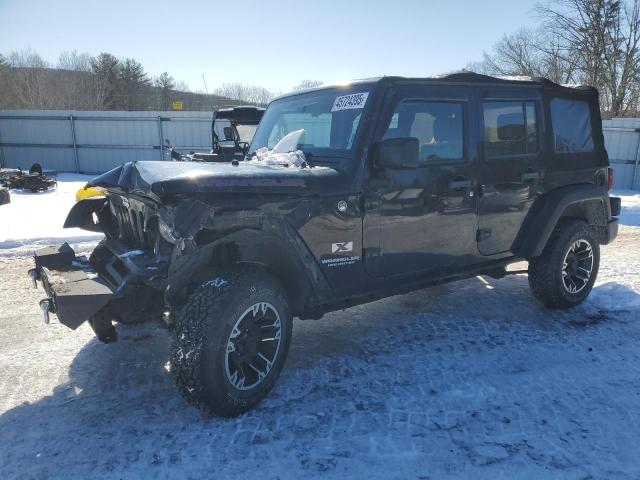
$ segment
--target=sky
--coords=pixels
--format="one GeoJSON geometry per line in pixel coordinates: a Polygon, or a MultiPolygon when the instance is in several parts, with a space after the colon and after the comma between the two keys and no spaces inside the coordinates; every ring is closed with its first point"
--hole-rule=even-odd
{"type": "Polygon", "coordinates": [[[96,55],[101,52],[109,52],[119,57],[134,57],[152,77],[167,70],[176,80],[185,80],[193,91],[205,91],[203,75],[209,92],[224,83],[239,82],[262,86],[273,91],[286,91],[305,78],[330,83],[383,75],[426,76],[458,70],[471,61],[481,60],[483,50],[488,50],[505,34],[535,23],[533,0],[389,0],[385,1],[363,0],[195,0],[191,1],[141,0],[0,0],[0,53],[31,48],[54,64],[60,52],[76,50],[96,55]]]}

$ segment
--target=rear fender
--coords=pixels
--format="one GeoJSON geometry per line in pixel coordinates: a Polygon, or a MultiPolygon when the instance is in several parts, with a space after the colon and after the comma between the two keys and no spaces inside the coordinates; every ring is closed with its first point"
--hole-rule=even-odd
{"type": "Polygon", "coordinates": [[[541,254],[558,222],[562,217],[569,217],[582,219],[596,228],[597,232],[606,229],[608,221],[611,215],[607,192],[604,188],[589,184],[580,184],[558,188],[538,198],[530,210],[514,243],[513,251],[517,255],[524,258],[537,257],[541,254]]]}

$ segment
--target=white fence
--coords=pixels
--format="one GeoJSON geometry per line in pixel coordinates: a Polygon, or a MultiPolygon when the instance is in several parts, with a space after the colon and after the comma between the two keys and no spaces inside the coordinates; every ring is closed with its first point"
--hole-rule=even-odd
{"type": "Polygon", "coordinates": [[[161,145],[167,137],[178,151],[208,151],[211,147],[211,132],[212,112],[147,112],[91,111],[49,111],[13,110],[0,112],[0,166],[28,168],[34,163],[39,163],[46,169],[69,172],[102,173],[123,163],[135,160],[156,160],[165,159],[161,145]]]}
{"type": "MultiPolygon", "coordinates": [[[[14,110],[0,112],[0,166],[28,168],[34,163],[39,163],[46,169],[71,172],[102,173],[125,162],[136,160],[154,160],[167,159],[162,150],[163,140],[168,138],[178,151],[208,151],[211,146],[211,112],[124,112],[102,111],[49,111],[14,110]]],[[[615,171],[617,188],[640,189],[640,118],[616,118],[603,122],[605,141],[611,164],[615,171]]]]}
{"type": "Polygon", "coordinates": [[[627,189],[640,189],[640,118],[614,118],[614,119],[603,121],[603,127],[605,142],[611,165],[615,172],[615,187],[627,189]]]}

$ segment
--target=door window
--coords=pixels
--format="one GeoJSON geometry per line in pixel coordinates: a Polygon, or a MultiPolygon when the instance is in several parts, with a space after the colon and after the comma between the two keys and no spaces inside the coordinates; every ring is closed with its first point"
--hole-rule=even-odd
{"type": "Polygon", "coordinates": [[[485,149],[485,153],[488,158],[515,155],[529,154],[538,152],[538,139],[535,103],[531,101],[487,101],[483,103],[485,149]]]}
{"type": "Polygon", "coordinates": [[[396,108],[385,133],[383,139],[393,138],[414,137],[418,139],[420,148],[420,162],[424,164],[448,162],[458,162],[463,160],[463,133],[462,104],[453,102],[402,101],[396,108]]]}

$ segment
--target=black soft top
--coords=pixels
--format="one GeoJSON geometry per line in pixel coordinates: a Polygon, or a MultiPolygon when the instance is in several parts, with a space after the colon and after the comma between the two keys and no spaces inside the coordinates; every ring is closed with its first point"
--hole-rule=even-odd
{"type": "MultiPolygon", "coordinates": [[[[507,87],[511,86],[537,88],[547,92],[568,95],[592,95],[598,93],[594,87],[582,85],[561,85],[542,77],[504,76],[504,77],[485,75],[465,70],[432,77],[412,77],[390,76],[360,79],[350,82],[351,85],[364,84],[378,85],[387,87],[397,84],[432,83],[449,83],[485,85],[492,85],[500,87],[507,87]]],[[[340,87],[345,85],[322,85],[310,89],[284,95],[280,98],[317,90],[340,87]]]]}

